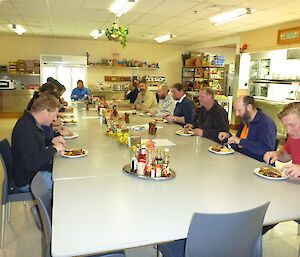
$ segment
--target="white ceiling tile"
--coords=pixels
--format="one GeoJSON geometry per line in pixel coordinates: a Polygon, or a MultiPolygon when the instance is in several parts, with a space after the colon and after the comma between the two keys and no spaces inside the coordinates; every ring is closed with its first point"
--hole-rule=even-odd
{"type": "MultiPolygon", "coordinates": [[[[171,33],[177,36],[173,39],[165,44],[177,44],[186,45],[221,37],[227,37],[236,33],[260,28],[290,21],[299,20],[300,5],[298,0],[184,0],[139,0],[135,6],[127,13],[119,18],[120,25],[127,25],[129,28],[129,42],[149,42],[153,43],[153,38],[161,34],[171,33]],[[225,11],[233,9],[239,7],[251,7],[257,9],[255,13],[232,22],[218,26],[213,26],[209,20],[209,18],[225,11]]],[[[115,18],[109,9],[114,0],[48,0],[50,9],[48,11],[47,0],[10,0],[0,1],[0,33],[11,33],[7,26],[8,23],[15,23],[23,25],[27,31],[26,35],[63,37],[74,38],[90,38],[89,34],[92,29],[105,29],[111,26],[115,18]]]]}
{"type": "Polygon", "coordinates": [[[80,10],[80,14],[77,18],[78,21],[94,21],[105,22],[108,18],[112,16],[112,13],[108,11],[104,10],[94,9],[90,9],[84,8],[80,10]]]}
{"type": "Polygon", "coordinates": [[[198,5],[198,3],[190,1],[184,0],[167,0],[163,1],[157,6],[153,9],[151,11],[152,14],[157,15],[164,15],[173,16],[177,15],[198,5]]]}
{"type": "Polygon", "coordinates": [[[86,0],[83,4],[83,6],[81,7],[86,8],[93,9],[104,10],[109,11],[110,8],[113,3],[113,0],[86,0]]]}
{"type": "Polygon", "coordinates": [[[168,18],[167,16],[161,16],[149,14],[145,14],[147,15],[144,15],[133,23],[133,25],[139,24],[141,25],[152,26],[160,24],[165,21],[169,19],[168,18]]]}
{"type": "Polygon", "coordinates": [[[5,15],[18,15],[18,12],[17,11],[11,3],[1,2],[0,3],[0,16],[5,15]]]}
{"type": "Polygon", "coordinates": [[[25,16],[44,17],[46,13],[47,16],[48,14],[48,8],[45,1],[43,4],[30,4],[22,2],[24,3],[22,4],[18,4],[20,3],[14,4],[14,5],[16,9],[20,14],[21,15],[25,16]]]}

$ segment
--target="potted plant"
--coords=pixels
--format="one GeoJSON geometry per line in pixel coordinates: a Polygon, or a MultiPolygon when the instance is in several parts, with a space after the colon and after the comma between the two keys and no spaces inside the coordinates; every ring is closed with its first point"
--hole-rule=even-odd
{"type": "Polygon", "coordinates": [[[129,32],[128,27],[124,26],[119,26],[118,21],[114,21],[111,27],[112,28],[107,28],[105,32],[106,37],[110,40],[120,42],[120,44],[124,47],[126,46],[127,40],[127,36],[129,32]]]}

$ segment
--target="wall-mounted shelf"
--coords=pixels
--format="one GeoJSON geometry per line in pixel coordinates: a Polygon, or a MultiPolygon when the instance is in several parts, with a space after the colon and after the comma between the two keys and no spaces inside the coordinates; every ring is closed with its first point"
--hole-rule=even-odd
{"type": "Polygon", "coordinates": [[[143,67],[138,67],[122,66],[114,66],[98,65],[89,65],[86,67],[91,68],[105,68],[120,69],[134,69],[149,70],[158,70],[159,68],[143,67]]]}

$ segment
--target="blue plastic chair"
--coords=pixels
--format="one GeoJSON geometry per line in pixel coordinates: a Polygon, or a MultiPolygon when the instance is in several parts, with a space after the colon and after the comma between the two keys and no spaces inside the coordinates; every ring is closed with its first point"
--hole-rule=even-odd
{"type": "MultiPolygon", "coordinates": [[[[33,179],[31,183],[31,190],[34,196],[37,203],[38,210],[41,218],[45,240],[44,251],[44,257],[51,257],[51,244],[52,224],[51,220],[52,214],[52,192],[48,190],[48,188],[42,176],[41,172],[38,172],[33,179]]],[[[124,251],[119,251],[121,252],[116,252],[90,256],[93,257],[126,257],[124,251]]]]}
{"type": "Polygon", "coordinates": [[[4,246],[4,232],[5,228],[6,208],[7,203],[8,205],[8,222],[12,221],[11,220],[11,202],[26,201],[34,200],[32,194],[29,192],[26,193],[22,192],[15,186],[13,178],[13,163],[12,156],[11,147],[7,139],[3,139],[5,140],[0,141],[0,166],[2,161],[4,177],[2,188],[2,207],[1,228],[1,232],[0,247],[3,248],[4,246]]]}
{"type": "Polygon", "coordinates": [[[215,214],[195,213],[193,216],[189,229],[188,235],[186,239],[179,240],[168,243],[158,245],[158,250],[162,253],[164,257],[237,257],[262,257],[262,237],[261,233],[264,217],[269,204],[269,202],[261,206],[245,211],[234,213],[215,214]]]}

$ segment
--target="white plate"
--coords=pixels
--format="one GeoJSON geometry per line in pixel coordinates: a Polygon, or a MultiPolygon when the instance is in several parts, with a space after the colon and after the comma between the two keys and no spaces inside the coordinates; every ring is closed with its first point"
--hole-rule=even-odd
{"type": "Polygon", "coordinates": [[[73,135],[65,136],[62,137],[65,139],[72,139],[77,137],[80,135],[77,133],[73,133],[73,135]]]}
{"type": "Polygon", "coordinates": [[[161,118],[155,118],[154,117],[153,122],[158,123],[167,123],[169,122],[165,119],[161,118]]]}
{"type": "Polygon", "coordinates": [[[194,134],[194,132],[193,131],[189,131],[188,134],[184,133],[184,131],[183,130],[179,130],[175,132],[177,133],[176,134],[180,136],[185,136],[186,137],[195,135],[194,134]]]}
{"type": "Polygon", "coordinates": [[[77,121],[75,122],[66,122],[68,123],[62,122],[63,124],[63,126],[76,125],[77,125],[77,121]]]}
{"type": "Polygon", "coordinates": [[[223,155],[233,154],[235,152],[233,149],[229,149],[231,150],[226,152],[218,151],[220,152],[214,151],[212,148],[214,147],[212,146],[208,148],[209,151],[216,154],[223,155]]]}
{"type": "MultiPolygon", "coordinates": [[[[70,156],[63,154],[60,155],[67,158],[80,158],[85,156],[88,155],[88,151],[84,149],[82,149],[85,153],[85,154],[74,156],[70,156]]],[[[65,149],[68,150],[74,150],[72,149],[65,149]]]]}
{"type": "Polygon", "coordinates": [[[254,169],[254,171],[253,171],[256,175],[266,179],[273,180],[285,180],[289,178],[289,176],[286,176],[282,171],[282,177],[280,178],[269,177],[261,174],[259,174],[260,168],[261,167],[254,169]]]}

